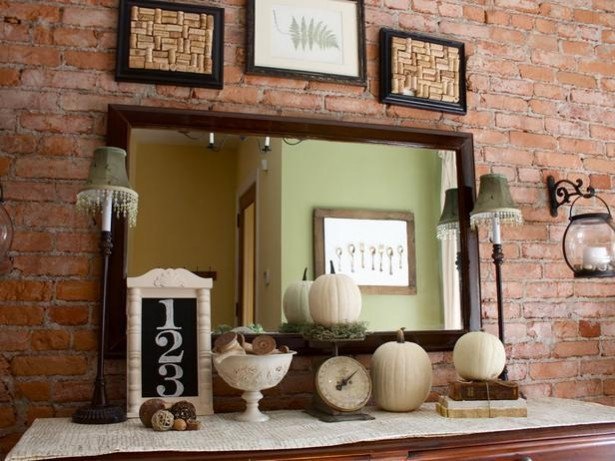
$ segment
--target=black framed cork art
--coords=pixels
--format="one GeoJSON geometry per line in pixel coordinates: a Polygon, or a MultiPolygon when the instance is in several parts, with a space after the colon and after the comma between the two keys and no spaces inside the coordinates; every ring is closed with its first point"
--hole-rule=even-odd
{"type": "Polygon", "coordinates": [[[384,103],[461,114],[466,114],[465,55],[463,43],[419,34],[387,29],[380,29],[380,101],[384,103]]]}
{"type": "Polygon", "coordinates": [[[116,75],[116,80],[121,81],[215,88],[223,88],[224,9],[190,4],[137,0],[122,0],[120,5],[116,75]]]}

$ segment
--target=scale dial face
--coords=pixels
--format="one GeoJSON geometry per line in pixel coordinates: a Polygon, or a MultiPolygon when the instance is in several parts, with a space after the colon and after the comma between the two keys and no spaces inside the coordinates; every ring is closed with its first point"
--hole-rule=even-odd
{"type": "Polygon", "coordinates": [[[341,411],[355,411],[365,406],[371,396],[372,386],[369,373],[362,364],[350,357],[344,356],[336,356],[325,361],[319,368],[316,374],[315,384],[318,395],[327,405],[336,410],[341,411]]]}

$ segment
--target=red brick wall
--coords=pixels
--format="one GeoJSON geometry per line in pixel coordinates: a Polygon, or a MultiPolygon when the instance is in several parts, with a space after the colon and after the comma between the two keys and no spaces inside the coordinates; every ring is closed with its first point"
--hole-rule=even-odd
{"type": "MultiPolygon", "coordinates": [[[[615,170],[615,5],[612,0],[366,0],[368,88],[244,75],[244,0],[209,1],[226,7],[225,90],[116,83],[113,78],[118,0],[0,0],[0,172],[9,211],[15,220],[14,270],[0,279],[0,445],[6,451],[36,416],[66,416],[89,398],[95,363],[95,317],[99,268],[96,225],[75,211],[75,193],[86,177],[93,147],[104,144],[106,104],[116,103],[243,112],[258,112],[474,132],[478,174],[490,171],[506,174],[527,222],[524,227],[504,232],[506,317],[512,378],[523,383],[526,394],[576,397],[615,405],[615,286],[612,281],[574,281],[561,256],[560,243],[565,224],[565,213],[555,220],[548,215],[545,176],[589,179],[612,206],[615,202],[612,188],[615,170]],[[378,104],[378,35],[381,26],[441,35],[467,43],[468,115],[458,116],[378,104]]],[[[298,359],[293,373],[275,393],[283,404],[296,402],[305,388],[308,360],[298,359]]],[[[494,288],[489,244],[481,245],[485,324],[493,330],[494,288]]],[[[449,354],[432,354],[438,386],[454,375],[449,354]]],[[[110,362],[110,395],[117,400],[123,397],[123,363],[110,362]]]]}

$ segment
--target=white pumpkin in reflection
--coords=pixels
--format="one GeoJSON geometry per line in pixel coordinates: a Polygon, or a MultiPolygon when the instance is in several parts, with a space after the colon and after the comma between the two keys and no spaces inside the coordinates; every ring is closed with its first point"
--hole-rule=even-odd
{"type": "Polygon", "coordinates": [[[420,345],[410,342],[405,342],[403,330],[398,330],[397,335],[397,341],[388,342],[378,347],[372,356],[371,367],[373,394],[374,399],[378,406],[384,410],[398,412],[405,412],[414,410],[420,406],[427,398],[431,389],[433,377],[432,366],[427,352],[420,345]]]}
{"type": "Polygon", "coordinates": [[[311,316],[314,322],[328,327],[334,324],[349,323],[356,322],[359,318],[362,306],[362,300],[360,291],[357,285],[351,277],[343,274],[336,274],[332,273],[322,275],[317,278],[312,285],[309,292],[309,308],[311,316]]]}
{"type": "Polygon", "coordinates": [[[506,361],[506,354],[504,346],[498,337],[488,333],[479,331],[465,333],[457,342],[454,347],[453,354],[453,360],[455,368],[460,377],[467,380],[487,380],[496,379],[500,374],[504,368],[506,361]]]}
{"type": "Polygon", "coordinates": [[[309,292],[313,282],[311,281],[307,281],[307,267],[304,272],[302,281],[300,281],[289,284],[284,293],[283,300],[283,309],[287,322],[293,324],[301,324],[312,323],[312,319],[309,308],[309,292]]]}

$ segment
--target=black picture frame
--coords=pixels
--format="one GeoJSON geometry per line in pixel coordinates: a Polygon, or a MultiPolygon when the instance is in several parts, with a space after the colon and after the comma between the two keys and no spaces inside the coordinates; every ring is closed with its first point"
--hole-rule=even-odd
{"type": "MultiPolygon", "coordinates": [[[[258,63],[257,51],[256,22],[259,15],[259,0],[247,0],[246,7],[246,23],[247,27],[246,40],[246,74],[264,75],[291,78],[302,78],[308,80],[366,86],[365,28],[364,0],[343,0],[342,3],[356,4],[356,12],[354,20],[356,21],[356,66],[348,66],[357,71],[352,75],[346,75],[339,73],[322,71],[317,69],[318,64],[314,64],[315,70],[278,67],[258,63]]],[[[308,5],[303,0],[291,0],[296,2],[297,9],[308,5]]],[[[331,0],[332,5],[340,4],[339,0],[331,0]]],[[[310,28],[308,21],[305,28],[310,28]]]]}
{"type": "Polygon", "coordinates": [[[117,81],[124,81],[142,83],[167,84],[182,86],[202,87],[219,89],[223,88],[223,78],[224,56],[223,52],[224,40],[224,9],[220,8],[149,0],[121,0],[118,24],[118,39],[116,69],[115,77],[117,81]],[[131,41],[131,12],[133,7],[159,9],[165,11],[212,15],[214,24],[213,29],[211,51],[212,69],[211,73],[203,73],[186,71],[153,69],[131,67],[129,61],[131,41]]]}
{"type": "MultiPolygon", "coordinates": [[[[380,32],[380,102],[387,104],[402,105],[422,109],[439,111],[457,114],[466,114],[465,52],[463,43],[456,41],[434,37],[422,34],[406,32],[383,28],[380,32]],[[449,62],[458,65],[451,70],[446,70],[446,75],[437,68],[427,68],[429,72],[435,74],[426,76],[434,79],[433,86],[420,84],[420,91],[441,91],[444,84],[445,94],[441,95],[435,94],[431,97],[420,97],[413,94],[414,88],[409,89],[406,95],[394,86],[400,80],[394,77],[393,66],[398,64],[396,59],[409,59],[408,68],[408,73],[400,74],[408,79],[423,78],[423,69],[416,69],[415,63],[417,59],[413,52],[399,51],[400,56],[396,56],[397,50],[392,42],[396,38],[405,40],[409,39],[430,45],[431,50],[434,44],[439,49],[444,47],[444,53],[451,57],[449,62]],[[456,73],[456,78],[450,75],[456,73]],[[454,56],[458,56],[456,62],[454,56]],[[439,95],[444,99],[438,99],[439,95]],[[455,91],[457,96],[455,101],[455,91]]],[[[433,63],[439,58],[432,55],[433,63]]],[[[411,87],[416,80],[412,80],[411,87]]]]}

